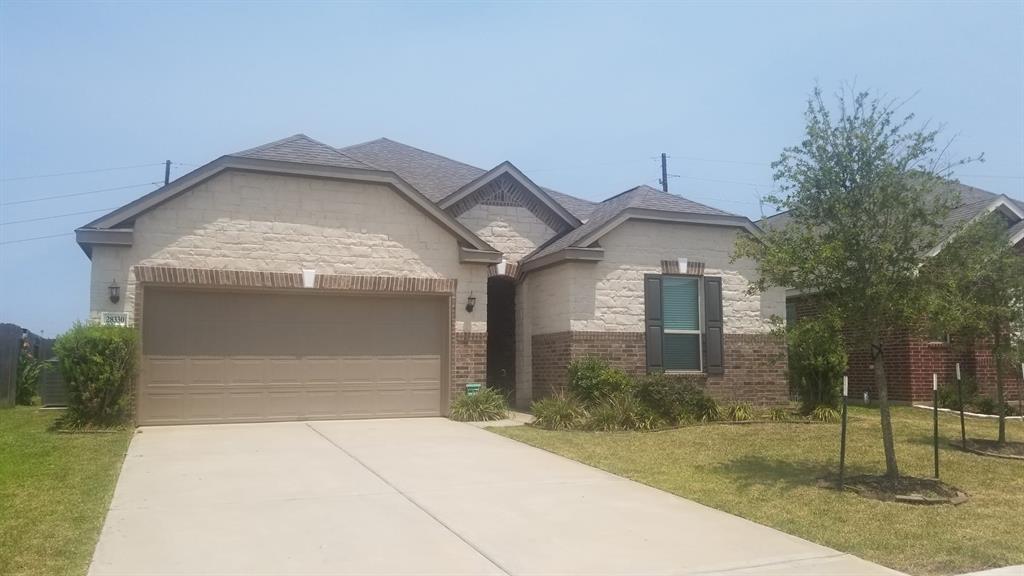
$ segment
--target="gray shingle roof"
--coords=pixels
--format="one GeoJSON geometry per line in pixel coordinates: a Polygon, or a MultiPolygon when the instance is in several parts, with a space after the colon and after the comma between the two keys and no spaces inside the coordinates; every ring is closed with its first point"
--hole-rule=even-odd
{"type": "Polygon", "coordinates": [[[309,137],[303,134],[298,134],[253,148],[232,154],[230,156],[299,163],[350,168],[372,169],[372,167],[309,137]]]}
{"type": "Polygon", "coordinates": [[[385,138],[375,140],[342,148],[338,151],[380,169],[394,172],[411,184],[431,200],[436,203],[469,182],[483,174],[485,170],[385,138]]]}
{"type": "MultiPolygon", "coordinates": [[[[974,218],[990,204],[998,195],[985,190],[953,181],[952,186],[960,195],[958,206],[952,210],[943,224],[943,228],[950,228],[974,218]]],[[[760,220],[756,223],[764,229],[779,227],[787,225],[792,220],[788,211],[784,211],[760,220]]],[[[1024,211],[1024,202],[1014,199],[1010,200],[1024,211]]]]}
{"type": "MultiPolygon", "coordinates": [[[[485,174],[486,170],[411,146],[384,138],[342,148],[338,150],[376,168],[394,172],[418,189],[432,201],[439,202],[467,184],[485,174]]],[[[543,188],[552,198],[579,219],[584,219],[595,203],[546,188],[543,188]]]]}
{"type": "Polygon", "coordinates": [[[1024,231],[1024,220],[1021,220],[1016,224],[1009,229],[1009,236],[1012,237],[1021,232],[1024,231]]]}
{"type": "Polygon", "coordinates": [[[615,218],[625,210],[632,208],[659,210],[684,213],[725,216],[736,216],[736,215],[681,197],[645,185],[641,185],[614,196],[596,205],[585,224],[541,246],[523,259],[524,262],[542,257],[576,245],[577,242],[615,218]]]}

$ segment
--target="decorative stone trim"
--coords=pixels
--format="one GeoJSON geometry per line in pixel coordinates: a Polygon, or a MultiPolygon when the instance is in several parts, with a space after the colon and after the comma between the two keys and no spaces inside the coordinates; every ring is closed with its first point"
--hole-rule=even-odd
{"type": "Polygon", "coordinates": [[[456,218],[478,204],[501,206],[519,206],[526,209],[552,229],[559,233],[566,232],[569,228],[559,215],[552,210],[508,174],[503,174],[447,208],[447,212],[456,218]]]}
{"type": "Polygon", "coordinates": [[[687,260],[687,269],[684,271],[680,271],[679,262],[676,260],[662,260],[661,262],[662,274],[683,274],[699,276],[704,276],[705,264],[702,262],[687,260]]]}
{"type": "Polygon", "coordinates": [[[519,263],[507,262],[505,264],[505,270],[504,274],[499,274],[497,264],[488,265],[488,278],[498,276],[505,276],[517,281],[521,275],[519,263]]]}
{"type": "MultiPolygon", "coordinates": [[[[135,265],[133,269],[137,282],[149,284],[259,288],[303,288],[301,273],[228,270],[135,265]]],[[[347,275],[329,275],[317,274],[314,289],[354,291],[430,294],[454,294],[456,285],[456,279],[347,275]]]]}

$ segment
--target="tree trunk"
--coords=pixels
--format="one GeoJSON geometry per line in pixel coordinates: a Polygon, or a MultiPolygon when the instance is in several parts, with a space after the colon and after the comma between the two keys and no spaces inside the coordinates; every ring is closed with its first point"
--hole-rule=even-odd
{"type": "Polygon", "coordinates": [[[1003,373],[1004,358],[1002,342],[1002,333],[1001,329],[997,327],[993,334],[994,336],[993,354],[995,363],[996,383],[996,399],[998,418],[998,445],[1005,445],[1006,437],[1006,416],[1004,408],[1003,373]]]}
{"type": "Polygon", "coordinates": [[[899,475],[895,451],[890,408],[888,399],[887,378],[882,347],[882,341],[880,337],[875,337],[872,343],[872,356],[874,364],[875,381],[877,390],[882,432],[883,445],[886,463],[886,476],[893,480],[897,479],[899,475]]]}

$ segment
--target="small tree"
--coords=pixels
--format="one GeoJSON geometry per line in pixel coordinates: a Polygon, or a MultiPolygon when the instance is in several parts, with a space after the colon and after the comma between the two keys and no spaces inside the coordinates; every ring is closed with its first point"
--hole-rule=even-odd
{"type": "Polygon", "coordinates": [[[765,200],[790,212],[789,225],[768,231],[760,238],[740,237],[735,256],[754,258],[761,276],[751,287],[752,291],[782,286],[820,295],[827,312],[839,319],[847,330],[851,345],[872,352],[887,476],[894,479],[899,475],[894,443],[885,364],[886,345],[916,317],[924,296],[917,272],[928,250],[938,243],[940,227],[957,198],[952,187],[944,185],[953,165],[939,169],[941,155],[934,146],[938,131],[908,128],[914,115],[898,118],[896,103],[885,103],[863,91],[850,98],[840,93],[837,118],[826,104],[819,89],[815,89],[807,104],[805,138],[799,145],[785,149],[779,160],[772,164],[780,191],[765,200]]]}
{"type": "Polygon", "coordinates": [[[1010,243],[1005,221],[999,215],[991,214],[965,227],[923,269],[922,275],[934,286],[928,307],[929,317],[933,325],[957,336],[958,340],[968,344],[987,343],[990,347],[996,370],[996,402],[999,416],[998,441],[1001,445],[1006,441],[1005,419],[1007,404],[1002,381],[1013,368],[1015,331],[1024,321],[1024,255],[1018,254],[1010,243]]]}

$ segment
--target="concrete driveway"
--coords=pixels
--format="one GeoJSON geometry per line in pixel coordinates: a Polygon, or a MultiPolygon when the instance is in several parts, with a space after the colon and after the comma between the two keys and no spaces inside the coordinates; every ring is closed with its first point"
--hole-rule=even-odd
{"type": "Polygon", "coordinates": [[[885,568],[467,425],[440,419],[407,419],[144,428],[133,438],[90,570],[90,575],[327,574],[781,574],[895,574],[885,568]]]}

